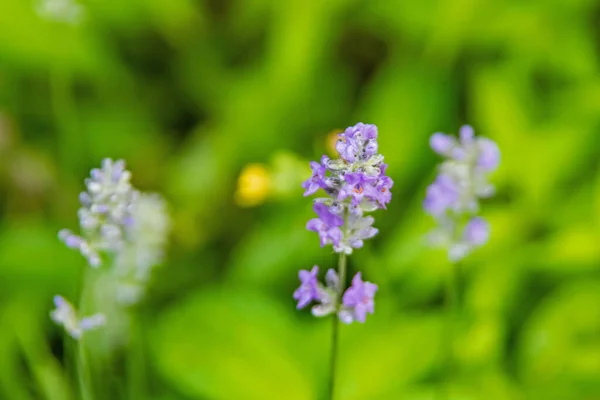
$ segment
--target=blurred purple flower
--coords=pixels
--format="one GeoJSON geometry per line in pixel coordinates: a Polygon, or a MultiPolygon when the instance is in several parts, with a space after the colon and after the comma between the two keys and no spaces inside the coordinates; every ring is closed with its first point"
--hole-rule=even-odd
{"type": "Polygon", "coordinates": [[[443,175],[438,175],[435,180],[427,189],[426,197],[424,201],[424,208],[430,215],[437,216],[444,214],[449,209],[455,207],[460,197],[459,187],[449,176],[443,175]]]}
{"type": "Polygon", "coordinates": [[[477,142],[479,147],[479,155],[477,161],[477,166],[483,171],[489,172],[494,171],[498,167],[500,160],[500,151],[496,143],[489,139],[485,138],[478,138],[477,142]]]}
{"type": "Polygon", "coordinates": [[[490,228],[489,224],[483,218],[479,217],[473,217],[467,224],[464,231],[464,238],[465,242],[472,245],[479,246],[483,245],[487,242],[489,238],[490,228]]]}
{"type": "Polygon", "coordinates": [[[490,228],[488,223],[481,218],[473,216],[479,211],[479,199],[490,197],[494,194],[496,188],[487,181],[487,175],[498,167],[500,160],[500,151],[496,143],[489,139],[475,136],[473,128],[468,125],[464,125],[460,128],[458,140],[452,136],[441,133],[434,133],[430,139],[430,144],[433,150],[446,158],[439,168],[439,173],[434,182],[428,187],[423,205],[426,212],[433,216],[436,220],[438,227],[430,237],[434,244],[446,246],[448,250],[448,256],[451,261],[455,262],[463,258],[474,248],[484,245],[488,241],[490,228]]]}

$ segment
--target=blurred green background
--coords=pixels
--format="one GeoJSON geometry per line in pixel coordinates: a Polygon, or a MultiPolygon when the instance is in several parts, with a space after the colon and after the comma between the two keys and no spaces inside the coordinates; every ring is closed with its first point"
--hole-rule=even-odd
{"type": "Polygon", "coordinates": [[[426,185],[433,179],[437,159],[427,146],[433,131],[455,132],[462,123],[471,123],[479,134],[496,140],[502,151],[502,166],[493,177],[499,195],[483,204],[483,215],[493,223],[491,242],[462,264],[462,319],[454,350],[458,367],[451,381],[450,399],[600,399],[600,3],[592,0],[505,1],[285,0],[89,0],[72,9],[46,7],[32,0],[2,0],[0,14],[0,399],[77,399],[63,356],[62,331],[47,317],[55,292],[73,298],[84,259],[58,242],[57,230],[77,227],[78,194],[89,171],[104,157],[126,158],[137,188],[164,193],[172,209],[173,229],[166,265],[155,273],[149,295],[136,311],[140,324],[130,344],[138,347],[135,380],[123,370],[129,349],[119,347],[118,355],[97,363],[97,398],[243,400],[307,400],[323,398],[328,376],[330,320],[317,320],[306,310],[297,312],[291,296],[298,283],[297,270],[317,264],[324,270],[337,262],[329,248],[320,249],[317,236],[303,227],[312,214],[310,199],[303,198],[300,182],[309,176],[308,161],[330,151],[333,132],[360,121],[378,124],[381,149],[395,183],[391,205],[375,215],[380,234],[350,258],[350,268],[379,285],[376,313],[363,325],[342,326],[338,400],[434,399],[441,378],[444,282],[448,267],[443,251],[430,250],[422,240],[434,222],[420,211],[426,185]],[[129,387],[115,395],[112,377],[129,387]]]}

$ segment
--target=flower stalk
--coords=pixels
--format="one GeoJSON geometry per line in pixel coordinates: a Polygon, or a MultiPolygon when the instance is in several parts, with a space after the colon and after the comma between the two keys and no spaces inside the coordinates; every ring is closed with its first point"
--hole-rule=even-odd
{"type": "MultiPolygon", "coordinates": [[[[333,400],[335,392],[335,384],[337,369],[337,361],[338,355],[337,355],[339,344],[338,345],[339,337],[339,319],[334,315],[332,319],[332,329],[331,352],[330,366],[329,383],[329,399],[333,400]]],[[[347,265],[347,256],[344,252],[339,255],[338,268],[338,274],[340,278],[340,282],[345,282],[347,265]]],[[[337,294],[341,297],[341,292],[337,294]]]]}
{"type": "Polygon", "coordinates": [[[366,214],[379,209],[386,209],[386,205],[391,201],[391,189],[393,182],[386,174],[387,165],[383,163],[384,158],[378,151],[377,135],[378,131],[375,125],[358,123],[337,136],[336,149],[339,154],[340,159],[331,159],[323,155],[320,162],[310,162],[312,176],[302,184],[305,197],[323,189],[327,197],[315,198],[313,208],[318,217],[308,221],[306,228],[319,234],[321,248],[329,244],[339,256],[338,269],[328,269],[325,278],[325,285],[319,282],[318,277],[319,267],[315,266],[310,270],[299,270],[301,285],[294,293],[293,298],[298,301],[297,308],[303,308],[313,302],[312,315],[319,317],[333,315],[328,394],[330,399],[334,399],[337,361],[338,356],[340,321],[346,324],[354,322],[364,323],[368,314],[374,314],[374,296],[378,289],[374,283],[363,281],[361,272],[356,273],[350,286],[346,288],[347,258],[356,249],[363,247],[364,241],[378,234],[378,229],[373,227],[374,218],[366,214]]]}
{"type": "Polygon", "coordinates": [[[460,295],[459,291],[460,271],[459,262],[476,249],[487,243],[490,235],[490,224],[478,215],[480,199],[492,197],[496,188],[488,182],[488,175],[498,168],[500,161],[500,152],[496,143],[489,139],[475,136],[473,128],[467,124],[460,128],[458,138],[442,133],[434,133],[430,139],[430,145],[433,151],[445,158],[439,167],[439,173],[435,180],[427,189],[427,193],[423,204],[425,211],[435,219],[437,227],[429,236],[431,244],[446,249],[450,265],[445,281],[445,328],[443,332],[444,352],[443,371],[447,382],[441,384],[440,391],[447,395],[449,383],[455,371],[454,346],[458,333],[458,323],[460,319],[460,295]]]}

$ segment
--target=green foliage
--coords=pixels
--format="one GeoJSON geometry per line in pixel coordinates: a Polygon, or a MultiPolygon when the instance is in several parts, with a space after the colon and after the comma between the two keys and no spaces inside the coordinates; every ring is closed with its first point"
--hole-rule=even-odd
{"type": "Polygon", "coordinates": [[[444,331],[441,300],[448,266],[443,253],[426,247],[423,239],[433,222],[420,211],[425,188],[432,178],[436,159],[428,147],[428,136],[435,131],[455,132],[462,123],[471,123],[477,132],[497,141],[502,151],[502,166],[492,179],[498,185],[498,197],[483,204],[483,214],[492,224],[491,242],[468,258],[461,267],[462,313],[454,350],[457,366],[449,392],[450,399],[592,399],[600,397],[600,97],[598,5],[590,0],[517,1],[275,0],[153,1],[83,0],[84,18],[77,24],[51,21],[36,14],[37,1],[5,0],[0,13],[0,322],[0,399],[76,399],[72,367],[63,361],[62,333],[48,318],[53,293],[74,295],[82,259],[56,240],[58,228],[76,226],[77,194],[88,171],[104,157],[126,158],[137,187],[166,194],[175,223],[167,265],[157,272],[147,299],[137,310],[142,325],[96,368],[98,399],[321,399],[327,386],[331,322],[296,311],[292,299],[298,269],[318,264],[322,271],[336,263],[328,249],[319,249],[317,236],[303,228],[312,211],[299,186],[309,160],[331,151],[330,132],[364,120],[380,127],[380,148],[395,184],[389,210],[374,215],[381,234],[350,258],[350,266],[378,284],[377,313],[365,326],[342,326],[338,400],[437,399],[444,331]],[[238,178],[247,165],[258,163],[265,172],[254,207],[243,207],[236,199],[238,178]],[[127,367],[139,372],[127,388],[127,367]],[[137,357],[125,357],[134,342],[137,357]]]}

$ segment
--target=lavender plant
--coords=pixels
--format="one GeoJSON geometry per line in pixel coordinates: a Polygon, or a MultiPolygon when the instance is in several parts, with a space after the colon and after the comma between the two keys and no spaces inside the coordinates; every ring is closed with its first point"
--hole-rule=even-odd
{"type": "Polygon", "coordinates": [[[439,167],[439,172],[434,182],[428,187],[424,204],[425,211],[436,219],[437,227],[430,235],[430,242],[434,245],[447,248],[449,261],[458,262],[469,254],[472,250],[485,244],[489,237],[490,226],[483,218],[478,216],[480,199],[493,196],[496,188],[488,182],[488,175],[497,169],[500,161],[500,152],[498,147],[492,140],[481,137],[475,137],[473,128],[467,124],[460,128],[459,139],[443,133],[434,133],[430,140],[431,149],[446,158],[439,167]]]}
{"type": "MultiPolygon", "coordinates": [[[[79,195],[81,206],[78,212],[80,228],[80,235],[64,228],[57,236],[70,248],[78,250],[85,259],[89,267],[100,271],[105,279],[97,279],[93,281],[103,294],[108,293],[111,298],[104,297],[101,303],[105,309],[116,309],[112,305],[129,306],[139,302],[143,295],[153,268],[162,262],[170,225],[165,201],[157,194],[148,194],[140,192],[133,188],[130,182],[131,174],[125,167],[125,162],[120,160],[103,159],[101,169],[93,169],[85,182],[86,190],[79,195]]],[[[105,325],[107,318],[102,312],[80,319],[76,307],[57,294],[54,298],[56,309],[50,313],[52,320],[61,325],[72,338],[79,340],[86,331],[105,325]]],[[[121,319],[126,310],[121,306],[122,311],[111,315],[116,320],[121,319]]],[[[83,357],[84,348],[79,347],[79,362],[85,369],[83,357]]],[[[84,270],[78,291],[82,294],[86,275],[84,270]]]]}
{"type": "Polygon", "coordinates": [[[318,265],[309,270],[300,270],[299,275],[301,285],[294,293],[294,299],[298,301],[297,308],[303,308],[314,302],[311,313],[318,317],[333,315],[332,348],[330,384],[330,396],[333,397],[338,333],[339,327],[338,321],[348,324],[356,321],[364,323],[368,314],[374,314],[374,297],[378,288],[376,284],[363,281],[361,273],[356,273],[350,287],[346,288],[346,276],[347,256],[364,245],[364,240],[369,239],[377,234],[378,230],[373,227],[374,218],[366,214],[379,209],[385,209],[391,198],[392,181],[386,174],[387,165],[383,163],[384,157],[378,153],[378,131],[376,125],[359,123],[338,135],[336,149],[340,156],[340,159],[331,159],[324,155],[319,162],[310,162],[312,176],[303,183],[304,196],[311,195],[322,189],[326,197],[315,198],[313,208],[318,217],[308,221],[306,228],[319,234],[321,247],[332,245],[334,252],[339,254],[338,270],[329,269],[326,274],[324,286],[318,279],[318,265]]]}
{"type": "Polygon", "coordinates": [[[497,169],[500,161],[500,152],[498,146],[490,139],[475,136],[473,128],[467,124],[460,128],[458,138],[442,133],[434,133],[430,139],[430,146],[437,153],[445,158],[439,167],[439,172],[434,182],[428,187],[423,206],[425,211],[435,219],[437,226],[429,235],[430,243],[435,246],[446,248],[451,267],[447,279],[446,305],[447,309],[447,327],[444,337],[446,344],[446,365],[448,376],[452,373],[453,362],[452,358],[455,323],[459,310],[458,263],[474,250],[487,242],[490,235],[490,225],[485,219],[477,215],[480,209],[479,200],[493,196],[495,192],[494,186],[488,182],[488,175],[497,169]]]}

